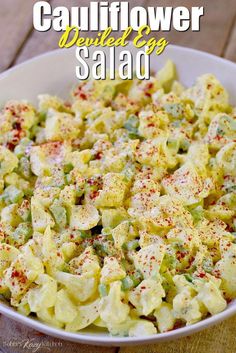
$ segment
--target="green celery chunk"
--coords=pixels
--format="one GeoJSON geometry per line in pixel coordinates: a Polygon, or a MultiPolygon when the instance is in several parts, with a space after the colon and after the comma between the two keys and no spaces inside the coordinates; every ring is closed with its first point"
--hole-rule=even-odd
{"type": "Polygon", "coordinates": [[[129,138],[132,140],[137,140],[135,139],[143,140],[145,139],[141,136],[137,134],[133,133],[129,133],[129,138]]]}
{"type": "Polygon", "coordinates": [[[202,266],[204,271],[209,273],[212,272],[213,268],[214,268],[214,266],[213,262],[211,258],[208,258],[204,257],[203,259],[202,266]]]}
{"type": "Polygon", "coordinates": [[[104,88],[102,95],[102,98],[106,101],[108,102],[112,100],[115,95],[116,91],[115,87],[112,85],[106,85],[104,88]]]}
{"type": "Polygon", "coordinates": [[[134,287],[134,282],[130,276],[126,276],[121,282],[122,282],[121,288],[124,292],[125,291],[129,290],[134,287]]]}
{"type": "Polygon", "coordinates": [[[106,227],[104,228],[103,228],[101,233],[105,236],[107,240],[113,241],[112,233],[112,229],[110,227],[106,227]]]}
{"type": "Polygon", "coordinates": [[[67,218],[66,209],[62,206],[61,205],[59,200],[57,198],[49,208],[53,215],[57,225],[60,228],[65,228],[65,227],[67,223],[67,218]]]}
{"type": "Polygon", "coordinates": [[[21,139],[20,143],[16,146],[14,150],[14,154],[19,158],[23,157],[25,154],[26,150],[29,146],[30,144],[31,146],[32,142],[31,140],[27,138],[22,138],[24,139],[21,139]]]}
{"type": "Polygon", "coordinates": [[[123,243],[123,248],[126,250],[132,251],[130,250],[136,250],[140,245],[139,246],[139,241],[137,239],[133,239],[135,240],[132,240],[124,244],[123,243]]]}
{"type": "Polygon", "coordinates": [[[188,274],[184,274],[185,279],[189,282],[192,282],[193,280],[192,276],[191,275],[187,273],[188,274]]]}
{"type": "Polygon", "coordinates": [[[136,271],[131,275],[130,276],[131,280],[132,279],[134,286],[135,287],[139,285],[143,279],[143,277],[140,271],[136,270],[138,271],[136,271]]]}
{"type": "Polygon", "coordinates": [[[230,233],[234,236],[233,243],[236,243],[236,232],[235,232],[230,233]]]}
{"type": "Polygon", "coordinates": [[[38,114],[39,122],[44,122],[45,121],[47,117],[47,113],[45,112],[39,112],[38,114]]]}
{"type": "Polygon", "coordinates": [[[129,139],[138,139],[143,140],[143,137],[139,135],[138,129],[139,125],[139,120],[137,116],[135,115],[130,115],[124,125],[124,127],[129,133],[128,135],[129,139]]]}
{"type": "Polygon", "coordinates": [[[172,151],[176,153],[178,152],[180,143],[179,142],[177,139],[169,138],[168,137],[167,144],[168,148],[172,150],[172,151]]]}
{"type": "Polygon", "coordinates": [[[131,133],[135,135],[138,135],[138,131],[139,121],[138,117],[134,115],[130,115],[124,125],[125,129],[129,131],[131,133]]]}
{"type": "Polygon", "coordinates": [[[102,235],[111,235],[112,231],[111,227],[104,227],[102,230],[102,235]]]}
{"type": "Polygon", "coordinates": [[[190,209],[190,212],[192,216],[195,223],[196,223],[201,220],[204,216],[204,210],[202,206],[197,206],[196,208],[192,209],[190,209]]]}
{"type": "Polygon", "coordinates": [[[23,156],[20,160],[19,165],[19,171],[23,177],[26,177],[24,178],[28,179],[32,176],[30,162],[28,158],[24,157],[23,156]]]}
{"type": "Polygon", "coordinates": [[[85,239],[90,238],[91,237],[91,233],[89,232],[90,233],[80,230],[80,238],[85,239]]]}
{"type": "Polygon", "coordinates": [[[190,145],[190,143],[187,139],[183,139],[180,141],[180,145],[179,148],[183,151],[187,151],[190,145]]]}
{"type": "Polygon", "coordinates": [[[73,170],[74,167],[72,163],[68,163],[64,165],[63,169],[65,174],[67,174],[72,170],[73,170]]]}
{"type": "Polygon", "coordinates": [[[171,115],[175,118],[181,118],[183,116],[184,112],[183,105],[180,103],[166,103],[164,106],[165,111],[171,115]]]}
{"type": "Polygon", "coordinates": [[[23,222],[22,224],[21,222],[15,230],[13,234],[14,241],[18,243],[18,245],[22,245],[24,244],[32,237],[33,231],[32,227],[30,222],[23,222]]]}
{"type": "Polygon", "coordinates": [[[20,190],[13,185],[10,185],[5,189],[3,195],[2,193],[2,198],[5,202],[10,203],[17,203],[23,200],[24,195],[23,191],[20,190]]]}
{"type": "Polygon", "coordinates": [[[31,213],[30,210],[30,204],[28,200],[23,200],[22,204],[20,206],[17,211],[17,213],[25,222],[30,220],[31,213]]]}
{"type": "Polygon", "coordinates": [[[98,289],[99,293],[101,297],[104,297],[108,295],[107,286],[104,284],[99,284],[98,289]]]}
{"type": "Polygon", "coordinates": [[[77,187],[76,190],[76,197],[81,197],[83,195],[85,190],[83,189],[85,188],[77,187]]]}

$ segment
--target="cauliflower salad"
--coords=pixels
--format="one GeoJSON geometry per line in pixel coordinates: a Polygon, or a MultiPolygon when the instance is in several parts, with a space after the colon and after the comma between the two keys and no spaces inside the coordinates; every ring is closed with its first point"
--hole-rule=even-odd
{"type": "Polygon", "coordinates": [[[236,109],[229,104],[227,91],[213,75],[206,74],[198,78],[193,86],[186,89],[177,81],[173,63],[168,61],[165,66],[148,81],[94,80],[79,83],[72,91],[70,99],[66,102],[54,96],[40,94],[38,108],[25,101],[8,101],[0,112],[0,295],[23,315],[34,315],[47,324],[73,332],[77,332],[87,327],[108,330],[111,335],[128,336],[152,335],[195,323],[209,316],[221,312],[236,295],[236,109]]]}

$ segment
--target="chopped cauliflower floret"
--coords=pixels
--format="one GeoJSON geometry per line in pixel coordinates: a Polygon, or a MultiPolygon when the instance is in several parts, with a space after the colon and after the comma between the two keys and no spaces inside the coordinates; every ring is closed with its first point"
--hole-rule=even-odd
{"type": "Polygon", "coordinates": [[[104,265],[101,272],[101,283],[108,284],[115,281],[123,279],[126,275],[126,273],[119,264],[116,258],[114,257],[106,257],[104,260],[104,265]]]}
{"type": "Polygon", "coordinates": [[[126,184],[125,184],[123,176],[117,173],[109,173],[104,176],[103,181],[103,188],[98,193],[98,195],[95,200],[95,205],[98,207],[118,207],[122,206],[124,197],[125,196],[126,184]]]}
{"type": "Polygon", "coordinates": [[[133,255],[133,259],[135,267],[138,270],[143,274],[144,278],[155,277],[157,278],[162,262],[165,252],[165,245],[163,244],[152,244],[150,245],[145,247],[140,250],[135,254],[133,255]]]}
{"type": "Polygon", "coordinates": [[[98,224],[100,217],[98,212],[96,208],[92,205],[76,205],[72,207],[70,219],[70,226],[71,228],[75,228],[83,230],[88,230],[94,227],[98,224]]]}
{"type": "Polygon", "coordinates": [[[177,198],[186,205],[190,205],[198,202],[207,197],[212,187],[212,182],[210,178],[204,179],[200,176],[195,167],[193,163],[189,161],[189,162],[184,165],[180,168],[175,171],[173,175],[168,176],[167,178],[163,179],[162,183],[165,190],[169,195],[172,195],[177,198]]]}
{"type": "Polygon", "coordinates": [[[164,302],[162,302],[161,306],[154,311],[154,316],[156,317],[158,328],[160,332],[166,332],[173,329],[175,322],[175,318],[173,314],[172,306],[168,303],[164,302]]]}
{"type": "Polygon", "coordinates": [[[186,323],[188,325],[192,324],[200,320],[202,316],[199,303],[196,297],[192,297],[191,291],[187,288],[186,288],[174,297],[173,302],[173,311],[175,318],[179,319],[183,319],[186,323]]]}
{"type": "Polygon", "coordinates": [[[160,307],[162,301],[162,297],[166,296],[165,295],[165,292],[161,284],[154,280],[150,279],[146,279],[141,282],[137,287],[130,292],[129,296],[129,300],[137,309],[139,314],[141,315],[145,315],[146,316],[150,314],[156,309],[160,307]]]}
{"type": "Polygon", "coordinates": [[[101,319],[108,324],[118,324],[124,322],[127,320],[129,312],[130,309],[128,305],[122,302],[121,286],[121,282],[120,281],[116,281],[111,284],[109,294],[101,299],[101,301],[99,311],[101,319]]]}

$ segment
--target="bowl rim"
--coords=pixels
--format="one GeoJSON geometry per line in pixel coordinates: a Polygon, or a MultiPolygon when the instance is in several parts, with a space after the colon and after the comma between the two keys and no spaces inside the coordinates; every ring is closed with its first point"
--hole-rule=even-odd
{"type": "MultiPolygon", "coordinates": [[[[0,313],[16,321],[24,324],[29,327],[54,337],[79,343],[103,346],[123,346],[154,343],[173,340],[202,330],[214,325],[228,318],[236,313],[236,304],[235,300],[222,312],[204,319],[194,324],[175,329],[170,331],[149,336],[133,337],[129,337],[109,336],[109,333],[101,335],[97,334],[70,332],[51,326],[29,316],[29,317],[23,315],[19,313],[13,308],[7,305],[0,300],[0,313]]],[[[36,63],[42,59],[55,55],[64,55],[64,52],[74,50],[74,48],[69,49],[56,49],[39,55],[29,59],[13,67],[8,69],[0,74],[0,82],[19,69],[23,68],[32,63],[36,63]]],[[[171,52],[174,51],[198,55],[211,59],[217,62],[226,64],[234,69],[236,68],[236,63],[224,58],[199,50],[181,46],[169,44],[168,47],[171,52]]]]}
{"type": "Polygon", "coordinates": [[[195,333],[208,328],[236,314],[236,305],[228,306],[223,312],[206,318],[196,323],[162,333],[158,333],[154,335],[135,337],[128,337],[112,336],[107,333],[107,336],[103,335],[94,334],[83,332],[85,333],[69,332],[44,323],[35,318],[25,316],[17,312],[14,308],[10,307],[2,302],[0,302],[0,313],[13,320],[22,323],[31,328],[51,336],[69,341],[86,344],[104,346],[123,346],[143,344],[148,344],[173,340],[182,337],[195,333]]]}

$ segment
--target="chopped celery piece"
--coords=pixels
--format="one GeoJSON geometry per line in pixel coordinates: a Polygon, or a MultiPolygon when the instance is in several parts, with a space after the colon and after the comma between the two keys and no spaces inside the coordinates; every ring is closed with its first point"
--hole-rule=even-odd
{"type": "Polygon", "coordinates": [[[46,112],[39,112],[38,114],[39,122],[44,122],[46,120],[47,114],[46,112]]]}
{"type": "Polygon", "coordinates": [[[16,146],[14,150],[14,154],[19,158],[23,157],[25,154],[26,150],[32,142],[31,140],[27,138],[23,138],[20,142],[20,144],[16,146]]]}
{"type": "Polygon", "coordinates": [[[70,273],[70,268],[69,264],[65,263],[64,262],[62,269],[63,272],[70,273]]]}
{"type": "Polygon", "coordinates": [[[4,191],[0,196],[0,201],[2,202],[3,201],[7,203],[8,197],[8,196],[4,191]]]}
{"type": "Polygon", "coordinates": [[[5,189],[3,194],[2,195],[3,200],[7,202],[13,203],[17,203],[21,201],[22,200],[24,195],[23,191],[20,190],[13,185],[10,185],[5,189]]]}
{"type": "Polygon", "coordinates": [[[58,225],[59,228],[63,228],[66,226],[67,222],[67,218],[66,209],[62,206],[61,205],[58,199],[56,199],[50,207],[51,208],[49,208],[53,215],[57,225],[58,225]]]}
{"type": "Polygon", "coordinates": [[[134,287],[138,286],[143,279],[143,277],[141,273],[142,272],[136,271],[131,275],[130,276],[131,280],[132,279],[134,286],[134,287]]]}
{"type": "Polygon", "coordinates": [[[172,150],[173,152],[177,153],[179,149],[179,141],[176,139],[168,138],[167,143],[168,148],[172,150]]]}
{"type": "Polygon", "coordinates": [[[85,190],[83,189],[85,188],[77,187],[76,190],[76,197],[81,197],[83,195],[85,190]]]}
{"type": "Polygon", "coordinates": [[[124,249],[131,251],[132,250],[136,250],[140,245],[139,246],[139,241],[137,239],[133,239],[135,240],[132,240],[128,242],[123,245],[124,249]]]}
{"type": "Polygon", "coordinates": [[[91,236],[91,234],[84,231],[80,230],[80,237],[83,239],[90,238],[91,236]]]}
{"type": "Polygon", "coordinates": [[[25,153],[25,147],[21,145],[17,145],[14,150],[15,155],[19,158],[23,157],[25,153]]]}
{"type": "Polygon", "coordinates": [[[28,221],[30,218],[30,213],[31,215],[30,209],[30,205],[29,201],[25,200],[24,200],[20,206],[17,211],[17,213],[24,221],[28,221]]]}
{"type": "Polygon", "coordinates": [[[202,266],[204,271],[209,273],[210,272],[213,270],[214,266],[213,262],[211,258],[207,258],[205,256],[203,259],[202,266]]]}
{"type": "Polygon", "coordinates": [[[99,284],[98,289],[99,293],[101,297],[104,297],[108,295],[107,286],[104,284],[99,284]]]}
{"type": "Polygon", "coordinates": [[[190,145],[190,142],[186,139],[184,139],[180,141],[180,145],[179,148],[184,151],[187,151],[190,145]]]}
{"type": "Polygon", "coordinates": [[[102,235],[111,235],[112,229],[109,227],[104,227],[102,230],[102,235]]]}
{"type": "Polygon", "coordinates": [[[193,280],[192,276],[191,275],[187,273],[188,274],[184,274],[185,279],[189,282],[192,282],[193,280]]]}
{"type": "Polygon", "coordinates": [[[124,280],[123,278],[121,282],[122,282],[121,288],[124,292],[125,291],[129,290],[134,287],[134,281],[130,278],[132,277],[129,276],[125,277],[124,280]]]}
{"type": "Polygon", "coordinates": [[[135,140],[138,139],[143,140],[143,137],[137,134],[133,133],[129,133],[129,137],[131,140],[135,140]]]}
{"type": "Polygon", "coordinates": [[[101,234],[105,236],[107,240],[113,241],[112,232],[111,234],[112,230],[110,227],[106,227],[102,229],[101,234]]]}
{"type": "Polygon", "coordinates": [[[34,125],[31,130],[30,133],[30,138],[32,138],[32,140],[35,136],[39,135],[38,136],[43,133],[43,128],[37,125],[34,125]]]}
{"type": "Polygon", "coordinates": [[[31,168],[29,159],[25,157],[23,157],[20,159],[19,166],[19,171],[22,175],[24,177],[27,179],[29,179],[32,174],[31,172],[31,168]]]}
{"type": "Polygon", "coordinates": [[[138,117],[134,115],[130,115],[128,119],[127,120],[124,125],[125,129],[129,131],[131,133],[135,135],[138,135],[138,129],[139,121],[138,117]]]}
{"type": "Polygon", "coordinates": [[[122,172],[121,174],[125,175],[124,176],[124,180],[128,182],[132,180],[135,174],[135,168],[131,167],[127,167],[129,168],[125,168],[122,172]]]}
{"type": "Polygon", "coordinates": [[[65,177],[65,181],[68,186],[71,182],[72,180],[72,179],[70,174],[66,174],[65,177]]]}
{"type": "Polygon", "coordinates": [[[178,103],[166,103],[164,106],[165,111],[171,115],[175,118],[182,118],[182,117],[184,113],[183,107],[182,104],[178,103]]]}
{"type": "Polygon", "coordinates": [[[236,243],[236,232],[233,232],[231,233],[234,237],[233,243],[236,243]]]}
{"type": "Polygon", "coordinates": [[[190,213],[191,213],[195,223],[196,223],[201,220],[204,216],[204,210],[202,206],[197,206],[197,207],[191,210],[190,209],[190,213]]]}
{"type": "Polygon", "coordinates": [[[74,167],[72,163],[68,163],[64,165],[63,169],[65,174],[67,174],[72,170],[73,170],[74,167]]]}
{"type": "Polygon", "coordinates": [[[112,100],[115,95],[116,91],[115,87],[112,85],[106,85],[104,88],[103,93],[102,95],[104,100],[110,102],[108,101],[112,100]]]}
{"type": "Polygon", "coordinates": [[[14,241],[15,241],[20,245],[21,245],[28,241],[31,237],[33,233],[33,230],[30,222],[23,222],[25,223],[20,223],[16,229],[13,234],[14,241]]]}
{"type": "Polygon", "coordinates": [[[28,189],[24,190],[25,195],[31,197],[33,196],[34,190],[33,188],[26,188],[28,189]]]}
{"type": "Polygon", "coordinates": [[[93,246],[93,247],[99,256],[105,256],[110,255],[108,256],[114,255],[114,247],[113,242],[112,242],[108,240],[103,240],[103,242],[100,240],[96,241],[94,241],[93,246]]]}

